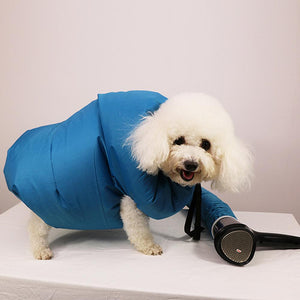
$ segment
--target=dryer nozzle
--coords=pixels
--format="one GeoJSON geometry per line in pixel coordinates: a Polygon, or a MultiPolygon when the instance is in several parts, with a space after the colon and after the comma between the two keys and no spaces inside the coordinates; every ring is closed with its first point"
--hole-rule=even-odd
{"type": "Polygon", "coordinates": [[[256,247],[263,247],[277,249],[300,249],[300,237],[280,234],[256,232],[244,224],[231,217],[225,217],[218,220],[213,226],[212,231],[214,238],[215,249],[221,257],[230,263],[241,266],[250,262],[255,254],[256,247]]]}

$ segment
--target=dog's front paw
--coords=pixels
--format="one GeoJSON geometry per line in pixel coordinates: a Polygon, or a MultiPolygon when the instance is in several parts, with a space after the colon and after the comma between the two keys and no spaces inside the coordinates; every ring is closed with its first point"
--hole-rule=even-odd
{"type": "Polygon", "coordinates": [[[137,249],[144,254],[149,255],[161,255],[163,252],[162,248],[157,244],[154,243],[150,245],[140,249],[137,249]]]}
{"type": "Polygon", "coordinates": [[[34,258],[40,260],[48,260],[52,258],[53,256],[53,254],[50,248],[45,248],[41,249],[38,249],[33,252],[34,258]]]}

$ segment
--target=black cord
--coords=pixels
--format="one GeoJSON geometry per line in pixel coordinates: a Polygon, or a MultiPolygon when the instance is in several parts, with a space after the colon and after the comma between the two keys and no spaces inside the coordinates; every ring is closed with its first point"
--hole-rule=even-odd
{"type": "Polygon", "coordinates": [[[204,229],[201,225],[201,203],[202,193],[201,184],[197,184],[195,188],[194,194],[193,197],[187,216],[184,228],[186,234],[187,234],[195,240],[200,240],[201,233],[204,229]],[[192,222],[195,213],[195,219],[194,230],[191,230],[192,222]]]}

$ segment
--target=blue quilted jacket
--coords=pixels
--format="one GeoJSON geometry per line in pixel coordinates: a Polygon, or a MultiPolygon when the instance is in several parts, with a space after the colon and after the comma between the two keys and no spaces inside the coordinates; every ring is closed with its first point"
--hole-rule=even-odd
{"type": "MultiPolygon", "coordinates": [[[[129,195],[136,203],[138,208],[150,217],[157,219],[166,218],[180,211],[185,205],[189,205],[192,199],[194,188],[183,187],[173,182],[160,172],[157,176],[149,175],[137,169],[137,162],[132,159],[129,146],[124,146],[125,141],[142,117],[158,109],[167,98],[157,93],[146,91],[132,91],[104,94],[99,94],[98,98],[63,122],[33,129],[25,132],[8,151],[4,172],[9,189],[48,224],[54,227],[73,229],[111,229],[123,227],[120,217],[120,201],[123,195],[129,195]]],[[[202,214],[207,226],[211,226],[215,219],[223,215],[229,215],[234,216],[228,205],[224,203],[214,195],[203,189],[203,201],[202,214]]]]}

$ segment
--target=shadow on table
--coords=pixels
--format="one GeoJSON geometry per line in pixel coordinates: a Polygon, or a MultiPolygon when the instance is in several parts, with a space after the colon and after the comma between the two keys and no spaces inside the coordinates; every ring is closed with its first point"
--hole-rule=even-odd
{"type": "Polygon", "coordinates": [[[96,244],[95,245],[105,246],[105,248],[111,247],[112,248],[115,246],[126,244],[128,243],[127,235],[123,230],[119,229],[113,230],[89,230],[79,231],[61,230],[55,235],[50,239],[50,247],[54,249],[62,247],[69,245],[75,246],[82,245],[87,243],[90,245],[96,244]]]}

